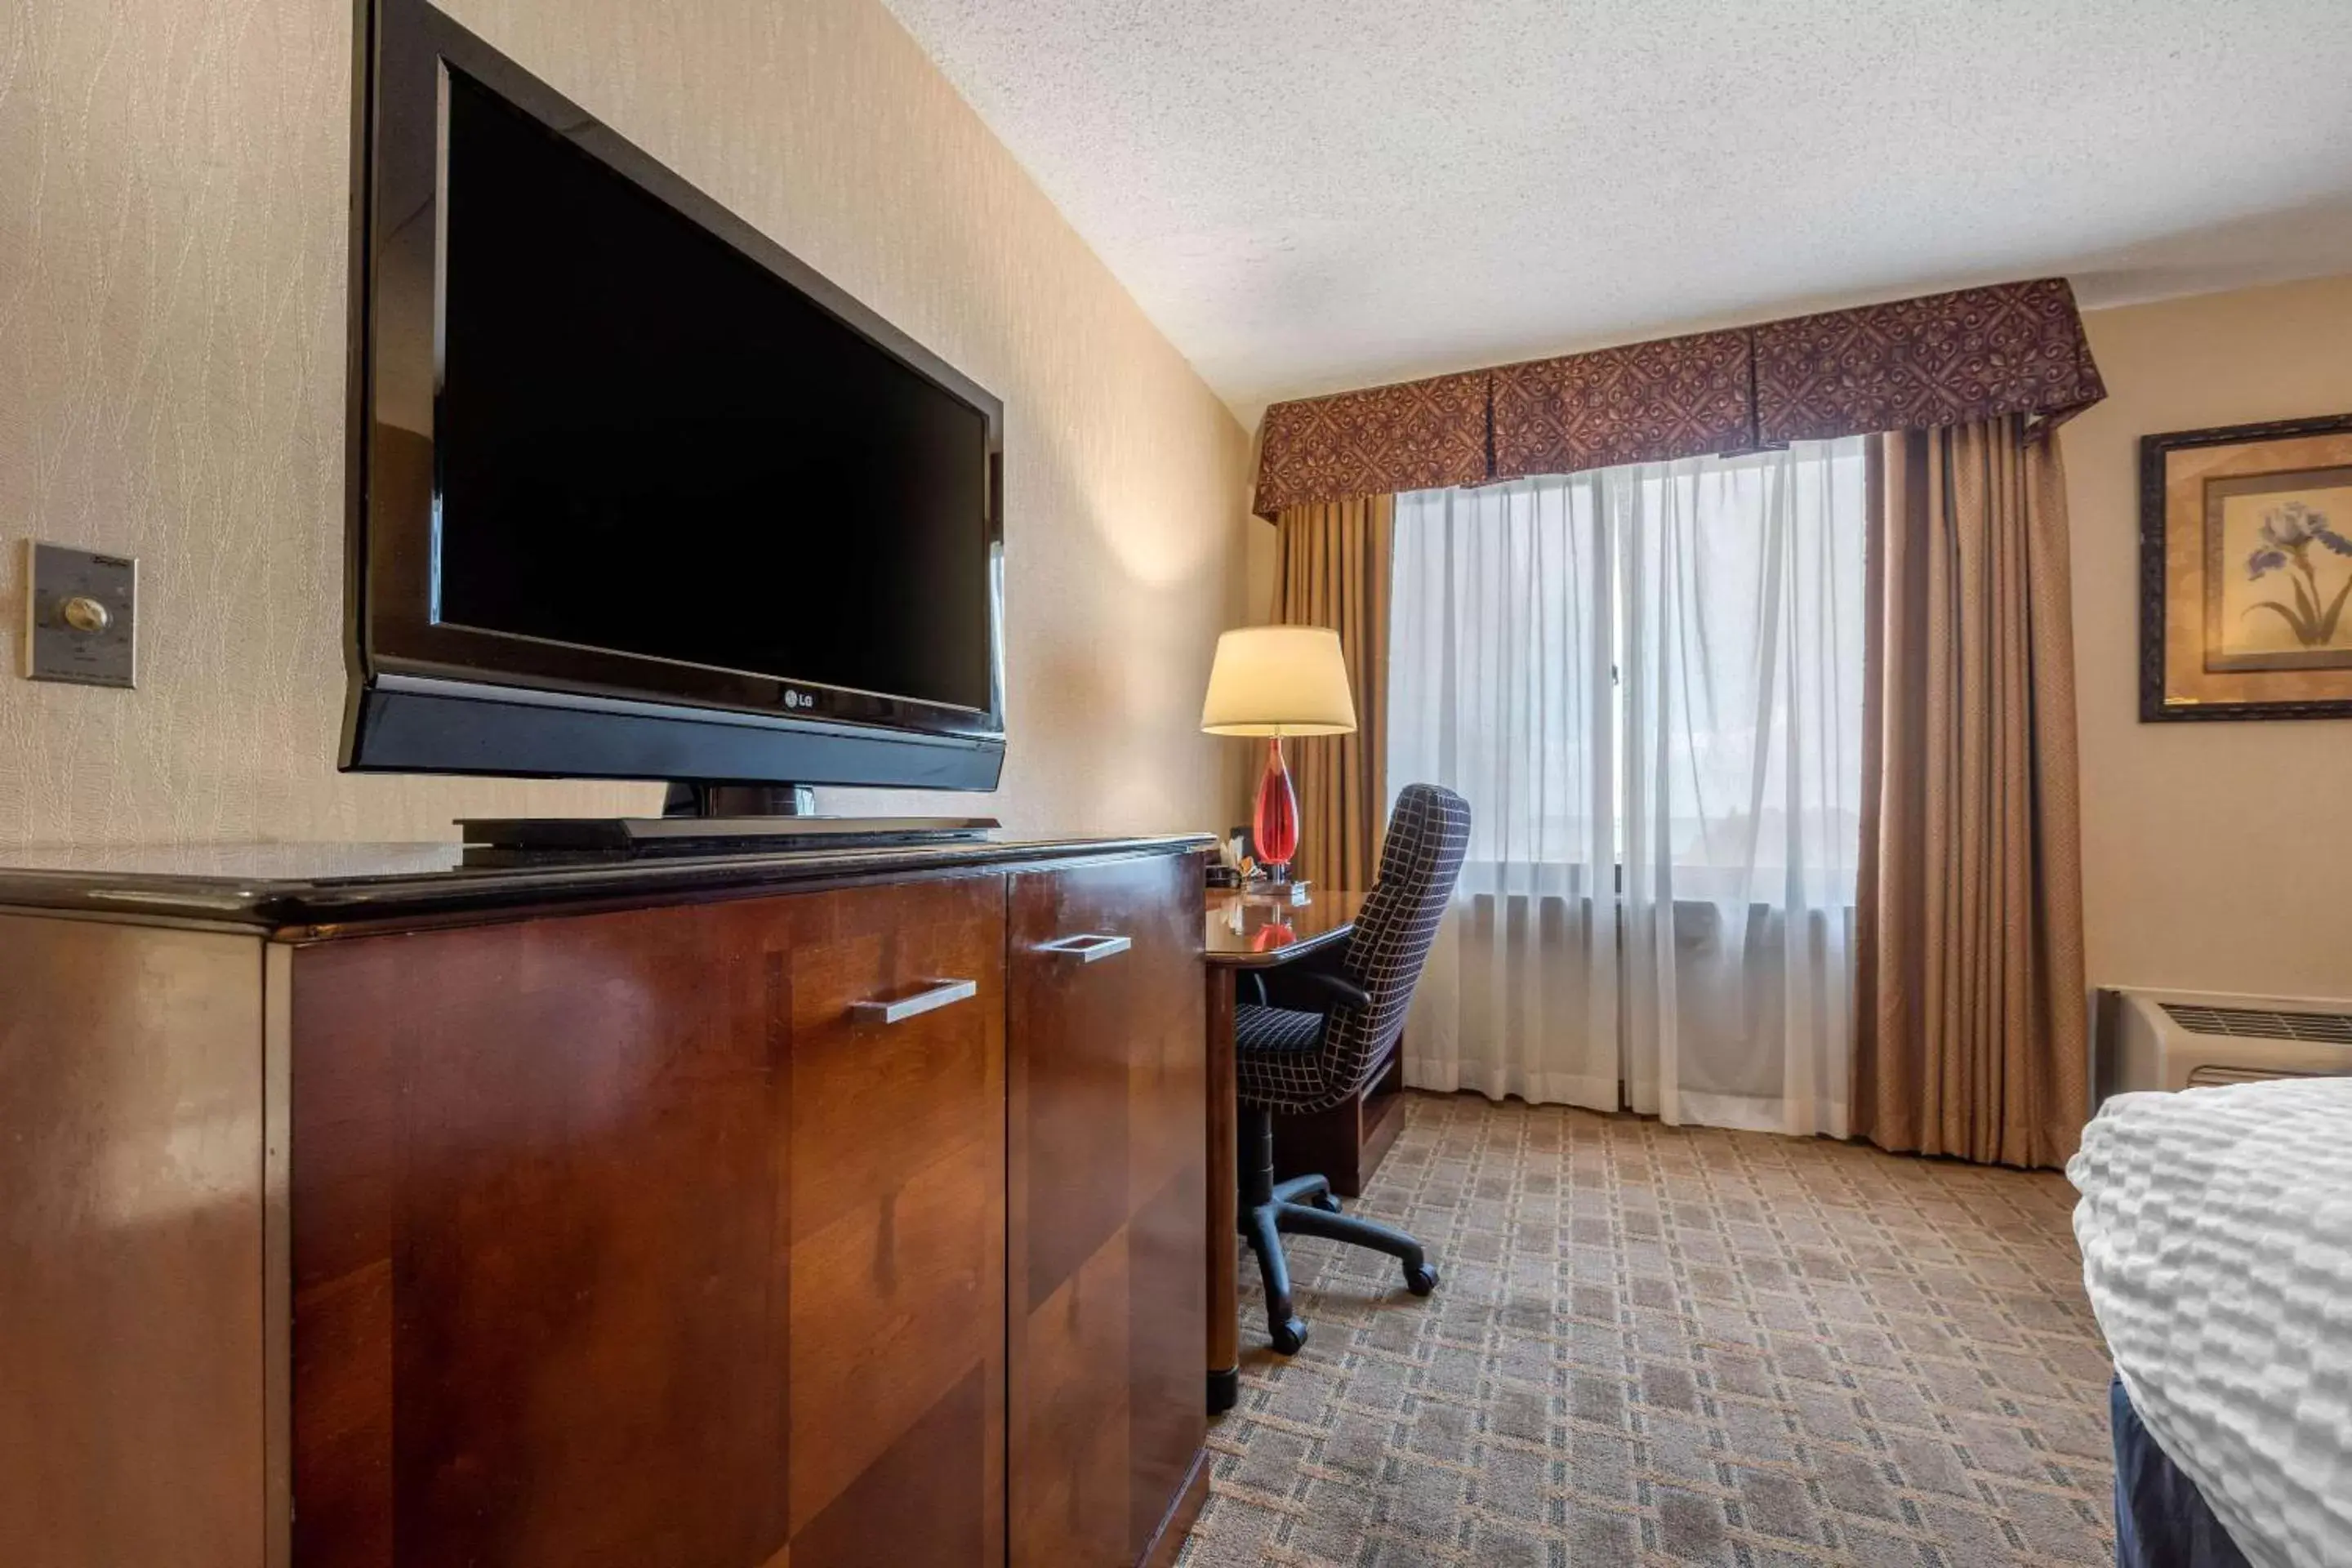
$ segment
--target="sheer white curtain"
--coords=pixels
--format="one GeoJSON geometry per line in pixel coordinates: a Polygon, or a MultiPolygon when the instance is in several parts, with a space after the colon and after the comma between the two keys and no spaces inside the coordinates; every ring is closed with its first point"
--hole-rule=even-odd
{"type": "Polygon", "coordinates": [[[1612,674],[1614,633],[1610,539],[1598,475],[1399,496],[1392,561],[1388,773],[1391,791],[1414,781],[1445,784],[1471,801],[1474,828],[1454,904],[1424,970],[1404,1039],[1406,1081],[1421,1087],[1614,1109],[1620,1075],[1612,674]]]}
{"type": "Polygon", "coordinates": [[[1390,781],[1449,784],[1470,798],[1477,824],[1457,903],[1423,979],[1406,1040],[1409,1083],[1612,1109],[1623,1103],[1669,1121],[1843,1135],[1852,974],[1851,921],[1859,819],[1864,443],[1857,439],[1733,458],[1703,458],[1399,498],[1391,645],[1390,781]]]}

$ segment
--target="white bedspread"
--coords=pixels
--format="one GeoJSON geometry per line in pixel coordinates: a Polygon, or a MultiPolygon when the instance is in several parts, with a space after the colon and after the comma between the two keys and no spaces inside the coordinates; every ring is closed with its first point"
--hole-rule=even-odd
{"type": "Polygon", "coordinates": [[[2192,1479],[2252,1563],[2270,1568],[2352,1565],[2352,1078],[2117,1096],[2105,1103],[2067,1171],[2082,1197],[2074,1215],[2090,1300],[2137,1414],[2161,1447],[2192,1479]]]}

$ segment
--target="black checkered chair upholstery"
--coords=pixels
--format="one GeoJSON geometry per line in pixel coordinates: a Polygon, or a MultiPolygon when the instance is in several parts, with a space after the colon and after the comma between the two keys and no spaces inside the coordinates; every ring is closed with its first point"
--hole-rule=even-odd
{"type": "Polygon", "coordinates": [[[1255,1252],[1265,1281],[1270,1336],[1276,1351],[1293,1354],[1306,1341],[1307,1327],[1294,1310],[1281,1234],[1311,1234],[1369,1247],[1399,1258],[1408,1288],[1420,1296],[1433,1290],[1438,1278],[1416,1239],[1389,1226],[1342,1213],[1327,1179],[1318,1174],[1274,1182],[1272,1117],[1327,1110],[1359,1094],[1397,1046],[1414,989],[1451,900],[1467,847],[1472,815],[1464,797],[1440,786],[1418,783],[1401,790],[1392,811],[1375,886],[1360,908],[1349,942],[1335,963],[1276,970],[1263,1002],[1236,1005],[1234,1026],[1240,1114],[1240,1227],[1255,1252]]]}
{"type": "Polygon", "coordinates": [[[1341,1005],[1321,1011],[1245,1004],[1236,1008],[1237,1081],[1242,1100],[1281,1114],[1306,1114],[1330,1109],[1358,1093],[1399,1039],[1412,994],[1454,892],[1467,845],[1472,815],[1463,796],[1434,784],[1416,784],[1401,790],[1392,812],[1375,886],[1362,905],[1337,972],[1370,999],[1366,1006],[1341,1005]]]}

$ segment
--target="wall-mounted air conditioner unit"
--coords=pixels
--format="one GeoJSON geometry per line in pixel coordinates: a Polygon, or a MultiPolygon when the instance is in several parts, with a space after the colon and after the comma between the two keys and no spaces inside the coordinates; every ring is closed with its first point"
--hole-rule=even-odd
{"type": "Polygon", "coordinates": [[[2280,1078],[2352,1075],[2352,1001],[2122,989],[2101,992],[2099,1097],[2129,1090],[2171,1089],[2280,1078]]]}

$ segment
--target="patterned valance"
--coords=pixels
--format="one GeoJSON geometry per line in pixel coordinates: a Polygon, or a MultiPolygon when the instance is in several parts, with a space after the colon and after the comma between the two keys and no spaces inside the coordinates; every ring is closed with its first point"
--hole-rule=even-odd
{"type": "Polygon", "coordinates": [[[1287,506],[1428,488],[1455,486],[1887,430],[1930,427],[2020,412],[2053,423],[2105,395],[2068,283],[2051,279],[1969,289],[1276,405],[1265,416],[1255,510],[1266,517],[1287,506]]]}
{"type": "Polygon", "coordinates": [[[1752,446],[1755,424],[1749,334],[1736,331],[1700,334],[1501,367],[1490,372],[1494,461],[1489,479],[1503,479],[1743,449],[1752,446]]]}
{"type": "Polygon", "coordinates": [[[1488,475],[1487,374],[1482,371],[1276,405],[1267,409],[1263,425],[1255,510],[1268,518],[1285,507],[1402,490],[1481,484],[1488,475]]]}
{"type": "Polygon", "coordinates": [[[2070,288],[2063,279],[1969,289],[1777,321],[1753,329],[1758,435],[1766,443],[1946,426],[2015,412],[2059,419],[2105,396],[2070,288]]]}

